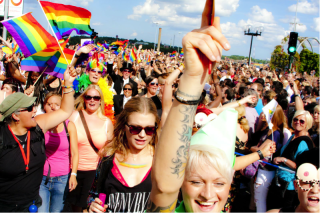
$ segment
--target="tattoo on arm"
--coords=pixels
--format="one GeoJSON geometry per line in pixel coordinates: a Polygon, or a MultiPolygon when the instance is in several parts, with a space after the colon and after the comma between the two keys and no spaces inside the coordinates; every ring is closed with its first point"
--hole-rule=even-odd
{"type": "Polygon", "coordinates": [[[174,212],[176,208],[177,200],[174,201],[171,205],[164,207],[160,207],[154,204],[151,200],[152,199],[149,199],[147,207],[147,212],[174,212]]]}
{"type": "Polygon", "coordinates": [[[182,125],[182,131],[177,133],[180,135],[179,139],[182,143],[180,147],[178,149],[176,153],[177,154],[176,158],[172,159],[173,167],[170,168],[174,171],[172,171],[172,174],[177,174],[178,178],[183,177],[184,171],[187,161],[189,153],[190,139],[191,139],[193,122],[195,113],[197,108],[197,105],[184,105],[183,104],[182,109],[179,110],[181,114],[185,117],[181,120],[182,125]]]}
{"type": "Polygon", "coordinates": [[[191,95],[184,92],[182,92],[178,87],[177,92],[178,93],[179,93],[184,96],[194,98],[196,100],[198,100],[200,95],[202,94],[196,95],[191,95]]]}

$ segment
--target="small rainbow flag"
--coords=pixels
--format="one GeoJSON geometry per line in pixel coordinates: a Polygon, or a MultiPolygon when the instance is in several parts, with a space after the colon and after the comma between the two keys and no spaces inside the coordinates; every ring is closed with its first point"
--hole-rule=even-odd
{"type": "Polygon", "coordinates": [[[184,56],[184,52],[182,48],[181,51],[180,56],[184,56]]]}
{"type": "Polygon", "coordinates": [[[129,40],[119,41],[117,40],[116,42],[112,42],[111,45],[114,45],[123,46],[124,44],[129,42],[129,40]]]}
{"type": "Polygon", "coordinates": [[[148,59],[147,63],[148,62],[151,62],[151,56],[149,54],[148,59]]]}
{"type": "Polygon", "coordinates": [[[53,71],[54,67],[48,67],[47,61],[54,55],[58,52],[56,49],[52,49],[48,48],[48,49],[43,50],[34,54],[33,55],[26,58],[21,61],[21,69],[24,70],[29,71],[42,72],[47,66],[46,72],[48,72],[53,71]]]}
{"type": "Polygon", "coordinates": [[[63,75],[65,71],[67,68],[68,64],[71,64],[71,62],[75,53],[75,51],[64,47],[63,52],[66,58],[66,59],[65,59],[63,55],[60,51],[58,51],[47,61],[47,65],[50,65],[48,66],[52,68],[47,71],[47,70],[44,72],[50,75],[55,76],[59,78],[63,78],[63,75]],[[67,61],[66,60],[67,59],[67,61]]]}
{"type": "Polygon", "coordinates": [[[15,40],[25,57],[28,57],[36,53],[49,48],[56,48],[58,51],[59,47],[55,38],[48,33],[34,18],[31,14],[32,13],[28,13],[19,17],[6,20],[2,21],[2,23],[15,40]]]}
{"type": "Polygon", "coordinates": [[[74,6],[55,3],[44,1],[39,1],[48,20],[54,32],[58,39],[60,39],[65,36],[69,36],[74,29],[77,34],[84,35],[82,34],[92,35],[92,30],[90,27],[91,12],[83,8],[74,6]]]}
{"type": "Polygon", "coordinates": [[[130,53],[130,59],[133,63],[136,59],[137,61],[137,57],[135,53],[133,47],[130,53]]]}
{"type": "Polygon", "coordinates": [[[107,44],[106,40],[105,43],[102,45],[107,49],[109,49],[109,44],[107,44]]]}

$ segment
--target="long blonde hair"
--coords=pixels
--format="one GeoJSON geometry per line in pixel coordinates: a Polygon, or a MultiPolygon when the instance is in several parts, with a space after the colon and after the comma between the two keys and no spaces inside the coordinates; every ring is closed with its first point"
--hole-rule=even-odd
{"type": "MultiPolygon", "coordinates": [[[[125,160],[128,154],[129,146],[126,136],[126,128],[125,126],[127,122],[130,115],[135,112],[142,113],[150,113],[155,116],[156,124],[159,128],[160,121],[157,113],[157,109],[152,99],[138,96],[140,97],[134,97],[129,100],[125,105],[123,111],[118,115],[115,126],[114,131],[114,137],[112,141],[104,146],[100,151],[100,157],[111,156],[117,152],[123,155],[123,159],[125,160]]],[[[158,131],[156,131],[149,143],[154,149],[158,141],[158,131]]]]}
{"type": "Polygon", "coordinates": [[[88,91],[91,89],[94,89],[99,92],[101,99],[101,103],[98,109],[97,110],[97,114],[100,119],[105,120],[106,120],[107,117],[105,116],[104,105],[104,99],[103,94],[99,86],[97,85],[92,84],[87,87],[87,88],[75,101],[75,109],[78,111],[84,110],[85,109],[84,96],[86,96],[88,91]]]}
{"type": "Polygon", "coordinates": [[[248,122],[248,121],[245,117],[246,113],[245,108],[244,106],[240,106],[234,109],[237,111],[238,111],[238,122],[240,125],[242,130],[246,133],[250,132],[249,131],[249,127],[250,129],[248,122]]]}

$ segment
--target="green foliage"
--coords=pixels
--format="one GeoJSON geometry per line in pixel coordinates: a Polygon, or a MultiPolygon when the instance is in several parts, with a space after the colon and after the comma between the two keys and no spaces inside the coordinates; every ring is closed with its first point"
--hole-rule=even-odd
{"type": "Polygon", "coordinates": [[[299,72],[307,72],[309,75],[311,71],[314,70],[316,71],[316,76],[319,76],[319,54],[315,53],[312,53],[309,49],[305,48],[300,52],[300,61],[299,72]]]}

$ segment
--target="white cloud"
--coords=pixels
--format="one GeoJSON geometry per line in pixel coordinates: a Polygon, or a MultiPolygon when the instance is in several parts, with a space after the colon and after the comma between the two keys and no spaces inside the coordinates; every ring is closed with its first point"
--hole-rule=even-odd
{"type": "MultiPolygon", "coordinates": [[[[138,20],[144,15],[150,16],[150,22],[158,22],[160,25],[167,26],[183,28],[190,30],[194,28],[198,28],[200,26],[201,18],[201,14],[203,10],[205,4],[205,0],[196,0],[198,1],[190,0],[145,0],[144,4],[133,7],[133,14],[128,15],[127,19],[138,20]]],[[[235,12],[239,5],[239,0],[231,0],[227,1],[223,0],[216,0],[216,15],[221,16],[230,16],[234,12],[235,12]]]]}
{"type": "Polygon", "coordinates": [[[320,32],[320,17],[315,18],[313,19],[314,23],[314,27],[313,25],[312,27],[315,31],[320,32]]]}
{"type": "Polygon", "coordinates": [[[275,22],[274,21],[274,18],[272,14],[273,13],[268,11],[265,9],[261,9],[258,5],[251,7],[251,13],[249,15],[252,19],[258,22],[271,23],[275,22]]]}
{"type": "MultiPolygon", "coordinates": [[[[305,32],[307,30],[307,26],[306,25],[297,23],[296,26],[296,32],[305,32]]],[[[289,31],[295,31],[294,28],[294,24],[292,24],[289,29],[291,30],[289,31]]]]}
{"type": "Polygon", "coordinates": [[[308,2],[308,0],[303,0],[298,2],[298,6],[297,8],[297,4],[292,5],[288,7],[288,10],[291,12],[296,12],[296,9],[298,13],[310,14],[317,13],[319,9],[319,3],[316,1],[318,0],[314,1],[308,2]]]}
{"type": "Polygon", "coordinates": [[[100,22],[96,22],[91,24],[91,25],[98,26],[102,24],[100,22]]]}
{"type": "Polygon", "coordinates": [[[132,36],[136,36],[139,35],[135,32],[134,32],[130,35],[132,36]]]}

